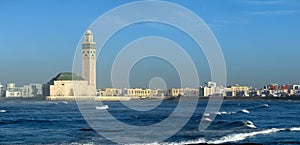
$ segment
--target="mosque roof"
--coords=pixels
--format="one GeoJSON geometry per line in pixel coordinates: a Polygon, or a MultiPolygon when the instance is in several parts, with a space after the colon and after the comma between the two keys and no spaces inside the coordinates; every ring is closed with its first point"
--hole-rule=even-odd
{"type": "Polygon", "coordinates": [[[76,73],[68,72],[62,72],[60,73],[55,77],[52,79],[53,81],[62,80],[83,80],[83,78],[82,77],[75,74],[76,73]]]}

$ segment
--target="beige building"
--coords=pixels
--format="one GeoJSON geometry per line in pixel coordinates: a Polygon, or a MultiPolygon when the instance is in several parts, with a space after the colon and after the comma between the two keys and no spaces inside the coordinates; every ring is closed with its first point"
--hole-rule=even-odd
{"type": "Polygon", "coordinates": [[[232,86],[225,89],[227,96],[249,96],[249,88],[248,86],[244,86],[234,85],[236,86],[232,86]]]}
{"type": "Polygon", "coordinates": [[[92,89],[88,87],[88,82],[84,80],[79,76],[76,75],[76,74],[68,72],[62,72],[64,73],[60,73],[55,77],[48,82],[49,89],[48,91],[48,95],[51,96],[90,96],[89,91],[92,89]]]}
{"type": "Polygon", "coordinates": [[[183,96],[198,96],[199,94],[199,89],[187,88],[171,88],[173,89],[170,89],[167,91],[167,95],[170,96],[174,97],[183,96]]]}
{"type": "Polygon", "coordinates": [[[124,89],[124,96],[139,98],[148,98],[152,95],[153,91],[151,91],[151,89],[134,88],[133,88],[129,89],[124,89]]]}
{"type": "Polygon", "coordinates": [[[122,90],[121,89],[109,88],[105,88],[103,89],[99,89],[98,92],[98,96],[121,96],[122,94],[122,90]]]}
{"type": "Polygon", "coordinates": [[[159,97],[163,96],[163,94],[160,90],[156,89],[151,89],[137,88],[134,88],[130,89],[124,89],[123,94],[124,96],[136,98],[151,98],[161,96],[159,97]]]}

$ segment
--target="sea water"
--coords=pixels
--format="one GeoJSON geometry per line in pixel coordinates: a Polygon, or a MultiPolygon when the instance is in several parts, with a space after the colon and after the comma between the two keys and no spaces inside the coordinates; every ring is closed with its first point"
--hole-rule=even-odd
{"type": "MultiPolygon", "coordinates": [[[[219,112],[215,112],[217,116],[211,123],[205,132],[198,131],[199,124],[208,101],[199,101],[196,109],[193,115],[186,125],[181,130],[171,137],[161,142],[153,142],[147,144],[186,144],[209,143],[215,144],[228,143],[233,143],[237,144],[242,143],[279,144],[300,144],[300,101],[282,101],[278,100],[266,101],[245,101],[224,101],[219,112]]],[[[107,140],[95,131],[87,124],[79,110],[76,102],[64,102],[12,100],[0,100],[0,144],[115,144],[114,141],[107,140]]],[[[176,106],[178,102],[177,100],[164,100],[158,109],[147,111],[133,111],[129,109],[122,109],[125,107],[119,102],[105,102],[104,104],[109,106],[108,111],[117,119],[125,123],[138,126],[141,125],[145,126],[157,123],[167,118],[176,106]]],[[[128,138],[128,142],[133,144],[138,141],[134,138],[128,138]]],[[[120,132],[131,133],[131,130],[119,130],[120,132]]],[[[162,130],[159,135],[165,135],[162,130]]],[[[204,114],[205,117],[211,114],[204,114]]],[[[152,133],[157,135],[157,132],[152,133]]]]}

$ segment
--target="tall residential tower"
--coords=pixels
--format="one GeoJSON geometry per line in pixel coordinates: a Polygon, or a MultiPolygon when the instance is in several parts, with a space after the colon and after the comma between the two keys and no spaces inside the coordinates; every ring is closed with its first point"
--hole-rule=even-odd
{"type": "Polygon", "coordinates": [[[82,43],[82,75],[84,79],[84,80],[88,81],[88,85],[92,88],[91,89],[96,91],[96,44],[93,40],[93,34],[89,28],[88,29],[85,34],[84,39],[84,40],[82,43]]]}

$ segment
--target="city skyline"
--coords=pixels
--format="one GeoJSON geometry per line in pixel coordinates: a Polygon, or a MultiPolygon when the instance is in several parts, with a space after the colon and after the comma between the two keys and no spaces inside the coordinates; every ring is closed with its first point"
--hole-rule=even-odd
{"type": "MultiPolygon", "coordinates": [[[[264,85],[271,83],[287,84],[300,83],[298,76],[300,69],[296,65],[300,42],[296,40],[300,35],[299,30],[300,3],[292,0],[286,1],[238,1],[232,0],[227,2],[207,1],[190,1],[185,3],[177,1],[171,1],[190,9],[202,18],[208,25],[214,33],[220,44],[226,61],[228,85],[238,84],[251,86],[260,88],[264,85]]],[[[82,1],[72,3],[67,1],[61,2],[55,1],[41,2],[32,0],[27,2],[6,1],[2,1],[0,6],[1,10],[0,16],[3,20],[0,29],[2,33],[0,46],[2,51],[0,59],[2,69],[1,70],[0,82],[3,84],[14,82],[18,85],[22,85],[32,83],[46,83],[54,76],[60,72],[71,72],[74,54],[76,47],[87,28],[95,19],[103,14],[107,11],[115,7],[128,2],[89,1],[88,4],[82,1]]],[[[155,34],[152,30],[164,30],[163,36],[178,40],[179,38],[173,37],[172,34],[180,32],[168,27],[155,24],[140,24],[129,28],[120,32],[120,36],[111,39],[116,40],[126,37],[131,37],[102,50],[108,55],[116,53],[111,48],[116,47],[134,38],[148,34],[155,34]],[[132,32],[132,36],[127,35],[132,32]]],[[[199,60],[196,60],[197,56],[192,54],[191,58],[194,58],[200,72],[200,81],[203,82],[210,80],[210,75],[205,57],[201,54],[199,60]]],[[[97,88],[102,88],[109,87],[106,76],[97,75],[97,88]]],[[[112,60],[104,57],[96,69],[102,71],[101,69],[112,60]]],[[[200,53],[202,51],[186,48],[189,53],[200,53]]],[[[136,72],[137,76],[137,80],[141,80],[144,74],[136,72]]],[[[144,83],[136,82],[138,86],[144,83]]],[[[188,47],[194,47],[188,43],[188,47]]],[[[184,39],[183,43],[189,41],[184,39]]],[[[147,63],[147,59],[146,61],[140,63],[147,63]]]]}

